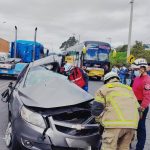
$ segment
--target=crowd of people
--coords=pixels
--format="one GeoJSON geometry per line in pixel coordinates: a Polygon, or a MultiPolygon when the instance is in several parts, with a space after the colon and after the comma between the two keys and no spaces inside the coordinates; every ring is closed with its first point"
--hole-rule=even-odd
{"type": "MultiPolygon", "coordinates": [[[[137,70],[135,70],[130,66],[128,66],[128,67],[123,64],[124,65],[114,65],[111,70],[113,72],[117,73],[120,79],[120,81],[122,84],[126,84],[130,86],[132,86],[134,78],[138,76],[139,76],[139,74],[137,70]]],[[[147,74],[150,75],[150,64],[148,64],[149,66],[147,68],[147,74]]]]}

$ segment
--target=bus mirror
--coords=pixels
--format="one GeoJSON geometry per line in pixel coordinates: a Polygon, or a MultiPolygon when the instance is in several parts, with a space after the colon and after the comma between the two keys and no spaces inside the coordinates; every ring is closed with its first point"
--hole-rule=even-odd
{"type": "Polygon", "coordinates": [[[86,54],[87,49],[86,49],[85,45],[82,50],[83,54],[86,54]]]}

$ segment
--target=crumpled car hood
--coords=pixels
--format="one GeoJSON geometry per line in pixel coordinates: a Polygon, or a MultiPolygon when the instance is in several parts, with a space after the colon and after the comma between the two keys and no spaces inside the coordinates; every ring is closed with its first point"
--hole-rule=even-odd
{"type": "Polygon", "coordinates": [[[79,104],[88,101],[92,100],[93,98],[91,95],[80,88],[73,83],[71,83],[68,80],[59,78],[55,77],[57,78],[53,78],[47,82],[32,86],[21,88],[18,89],[18,93],[22,101],[26,106],[44,108],[54,108],[58,107],[69,106],[79,104]]]}

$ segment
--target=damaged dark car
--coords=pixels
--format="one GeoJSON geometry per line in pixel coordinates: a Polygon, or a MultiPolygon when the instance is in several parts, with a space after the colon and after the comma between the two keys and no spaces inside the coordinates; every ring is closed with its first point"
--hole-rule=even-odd
{"type": "Polygon", "coordinates": [[[53,62],[48,65],[44,65],[39,61],[29,64],[20,75],[16,83],[10,83],[9,87],[2,95],[2,100],[8,103],[8,124],[5,135],[5,139],[7,147],[11,150],[19,150],[23,149],[34,150],[98,150],[100,143],[99,125],[96,124],[93,117],[91,115],[91,104],[93,97],[89,94],[74,84],[67,80],[67,78],[53,71],[52,72],[53,62]]]}

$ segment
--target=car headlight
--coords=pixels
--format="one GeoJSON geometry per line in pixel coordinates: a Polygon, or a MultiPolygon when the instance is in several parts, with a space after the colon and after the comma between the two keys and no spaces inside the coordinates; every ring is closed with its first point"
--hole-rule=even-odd
{"type": "Polygon", "coordinates": [[[46,125],[42,116],[39,114],[28,109],[23,106],[21,109],[21,117],[26,121],[34,125],[42,128],[46,128],[46,125]]]}

